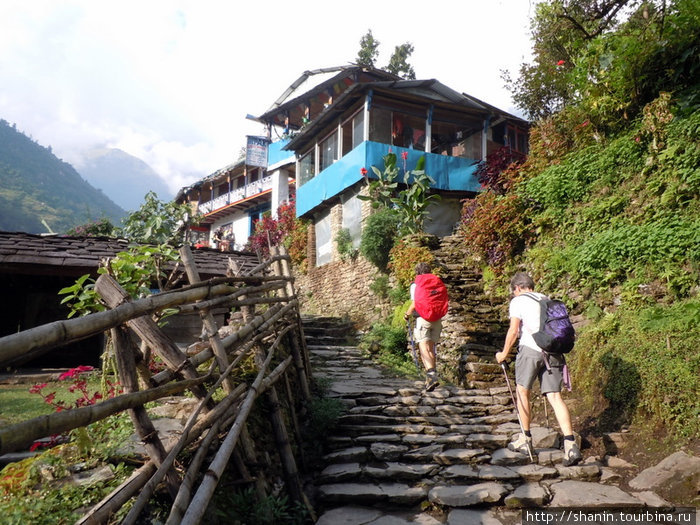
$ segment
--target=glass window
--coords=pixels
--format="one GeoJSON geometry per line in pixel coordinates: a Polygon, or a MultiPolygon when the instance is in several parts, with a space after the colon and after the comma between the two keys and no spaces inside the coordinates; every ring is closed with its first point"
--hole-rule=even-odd
{"type": "Polygon", "coordinates": [[[322,171],[331,165],[337,160],[338,148],[338,134],[337,131],[320,143],[320,171],[322,171]]]}
{"type": "Polygon", "coordinates": [[[316,266],[321,266],[330,262],[331,260],[331,228],[330,213],[327,212],[316,221],[315,227],[316,249],[316,266]]]}
{"type": "Polygon", "coordinates": [[[342,198],[342,228],[347,229],[349,232],[352,240],[353,248],[359,248],[361,239],[362,204],[362,200],[358,199],[356,194],[352,194],[342,198]]]}
{"type": "Polygon", "coordinates": [[[353,149],[364,141],[364,110],[353,117],[352,122],[352,147],[353,149]]]}
{"type": "Polygon", "coordinates": [[[301,157],[300,162],[299,184],[300,186],[304,184],[310,180],[315,176],[315,152],[313,147],[308,153],[301,157]]]}
{"type": "Polygon", "coordinates": [[[481,158],[481,154],[482,122],[475,120],[471,122],[467,121],[457,122],[454,121],[442,120],[438,117],[433,120],[431,131],[431,152],[437,154],[463,157],[473,159],[477,159],[481,158]]]}
{"type": "Polygon", "coordinates": [[[392,126],[391,123],[391,111],[386,109],[378,108],[372,108],[370,112],[370,123],[369,140],[376,142],[387,144],[391,143],[392,126]]]}

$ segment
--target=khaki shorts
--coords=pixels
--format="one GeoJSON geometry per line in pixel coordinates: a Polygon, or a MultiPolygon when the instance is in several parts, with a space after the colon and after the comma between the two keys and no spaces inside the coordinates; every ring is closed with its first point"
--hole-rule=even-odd
{"type": "Polygon", "coordinates": [[[549,372],[546,368],[542,352],[523,346],[521,346],[516,357],[515,366],[515,378],[517,384],[529,390],[534,386],[535,379],[539,379],[541,393],[561,392],[563,376],[563,367],[565,363],[563,356],[559,356],[554,354],[548,354],[550,368],[549,372]]]}
{"type": "Polygon", "coordinates": [[[425,341],[431,341],[437,343],[440,337],[442,327],[441,320],[433,322],[429,322],[419,316],[416,320],[416,324],[414,330],[414,337],[416,344],[425,341]]]}

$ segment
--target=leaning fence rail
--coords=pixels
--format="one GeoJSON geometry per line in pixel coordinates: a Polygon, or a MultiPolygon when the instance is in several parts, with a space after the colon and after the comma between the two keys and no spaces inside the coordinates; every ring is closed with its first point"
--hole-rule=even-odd
{"type": "MultiPolygon", "coordinates": [[[[282,248],[273,248],[271,257],[246,273],[201,282],[189,248],[183,247],[181,253],[190,284],[179,289],[133,301],[113,278],[102,274],[94,287],[108,310],[76,319],[56,322],[0,338],[0,364],[48,352],[63,345],[103,332],[109,332],[123,393],[93,405],[63,411],[0,428],[0,454],[26,449],[36,440],[82,427],[127,410],[137,434],[144,443],[149,459],[121,485],[86,513],[77,523],[86,524],[106,523],[115,512],[128,502],[133,503],[123,523],[135,523],[158,487],[164,484],[173,502],[167,523],[200,523],[221,475],[233,456],[243,477],[250,478],[240,457],[250,458],[255,446],[247,431],[246,422],[256,399],[264,395],[269,399],[272,408],[270,418],[288,495],[311,509],[303,493],[294,455],[290,446],[286,420],[290,419],[296,423],[296,414],[286,419],[281,412],[277,383],[285,385],[280,391],[293,397],[290,384],[294,383],[298,398],[286,400],[291,408],[310,399],[310,366],[288,257],[282,248]],[[166,449],[143,405],[185,391],[191,392],[197,400],[177,442],[166,449]],[[199,312],[206,338],[195,355],[187,356],[157,325],[152,316],[170,307],[184,313],[199,312]],[[245,310],[244,323],[231,333],[222,337],[211,310],[223,307],[245,310]],[[251,357],[258,373],[250,383],[233,380],[233,371],[251,357]],[[149,351],[158,356],[165,365],[164,371],[152,375],[143,362],[149,351]],[[198,447],[184,473],[176,471],[174,466],[187,448],[194,444],[198,447]],[[215,455],[209,466],[203,462],[208,450],[215,455]]],[[[265,488],[257,479],[256,493],[265,488]]]]}

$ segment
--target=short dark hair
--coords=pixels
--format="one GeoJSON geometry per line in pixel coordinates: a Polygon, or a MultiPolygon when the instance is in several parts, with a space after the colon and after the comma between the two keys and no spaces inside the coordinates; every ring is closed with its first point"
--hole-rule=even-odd
{"type": "Polygon", "coordinates": [[[425,262],[421,262],[416,265],[415,270],[415,274],[418,275],[431,273],[431,268],[429,264],[425,262]]]}
{"type": "Polygon", "coordinates": [[[533,290],[535,286],[534,280],[525,272],[517,272],[512,278],[510,282],[510,286],[511,292],[515,290],[516,287],[533,290]]]}

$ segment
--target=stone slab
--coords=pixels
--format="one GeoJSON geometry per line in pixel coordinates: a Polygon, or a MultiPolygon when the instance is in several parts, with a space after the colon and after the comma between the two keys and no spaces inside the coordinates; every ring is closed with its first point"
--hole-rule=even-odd
{"type": "Polygon", "coordinates": [[[644,505],[640,500],[623,491],[618,487],[591,482],[566,480],[561,482],[553,483],[550,487],[554,495],[550,505],[552,507],[582,507],[586,508],[609,507],[640,507],[644,505]]]}
{"type": "Polygon", "coordinates": [[[504,484],[493,482],[487,482],[474,485],[461,485],[439,486],[433,487],[429,493],[429,499],[431,502],[452,507],[463,507],[483,504],[484,503],[495,503],[500,502],[503,497],[510,492],[510,487],[504,484]]]}

